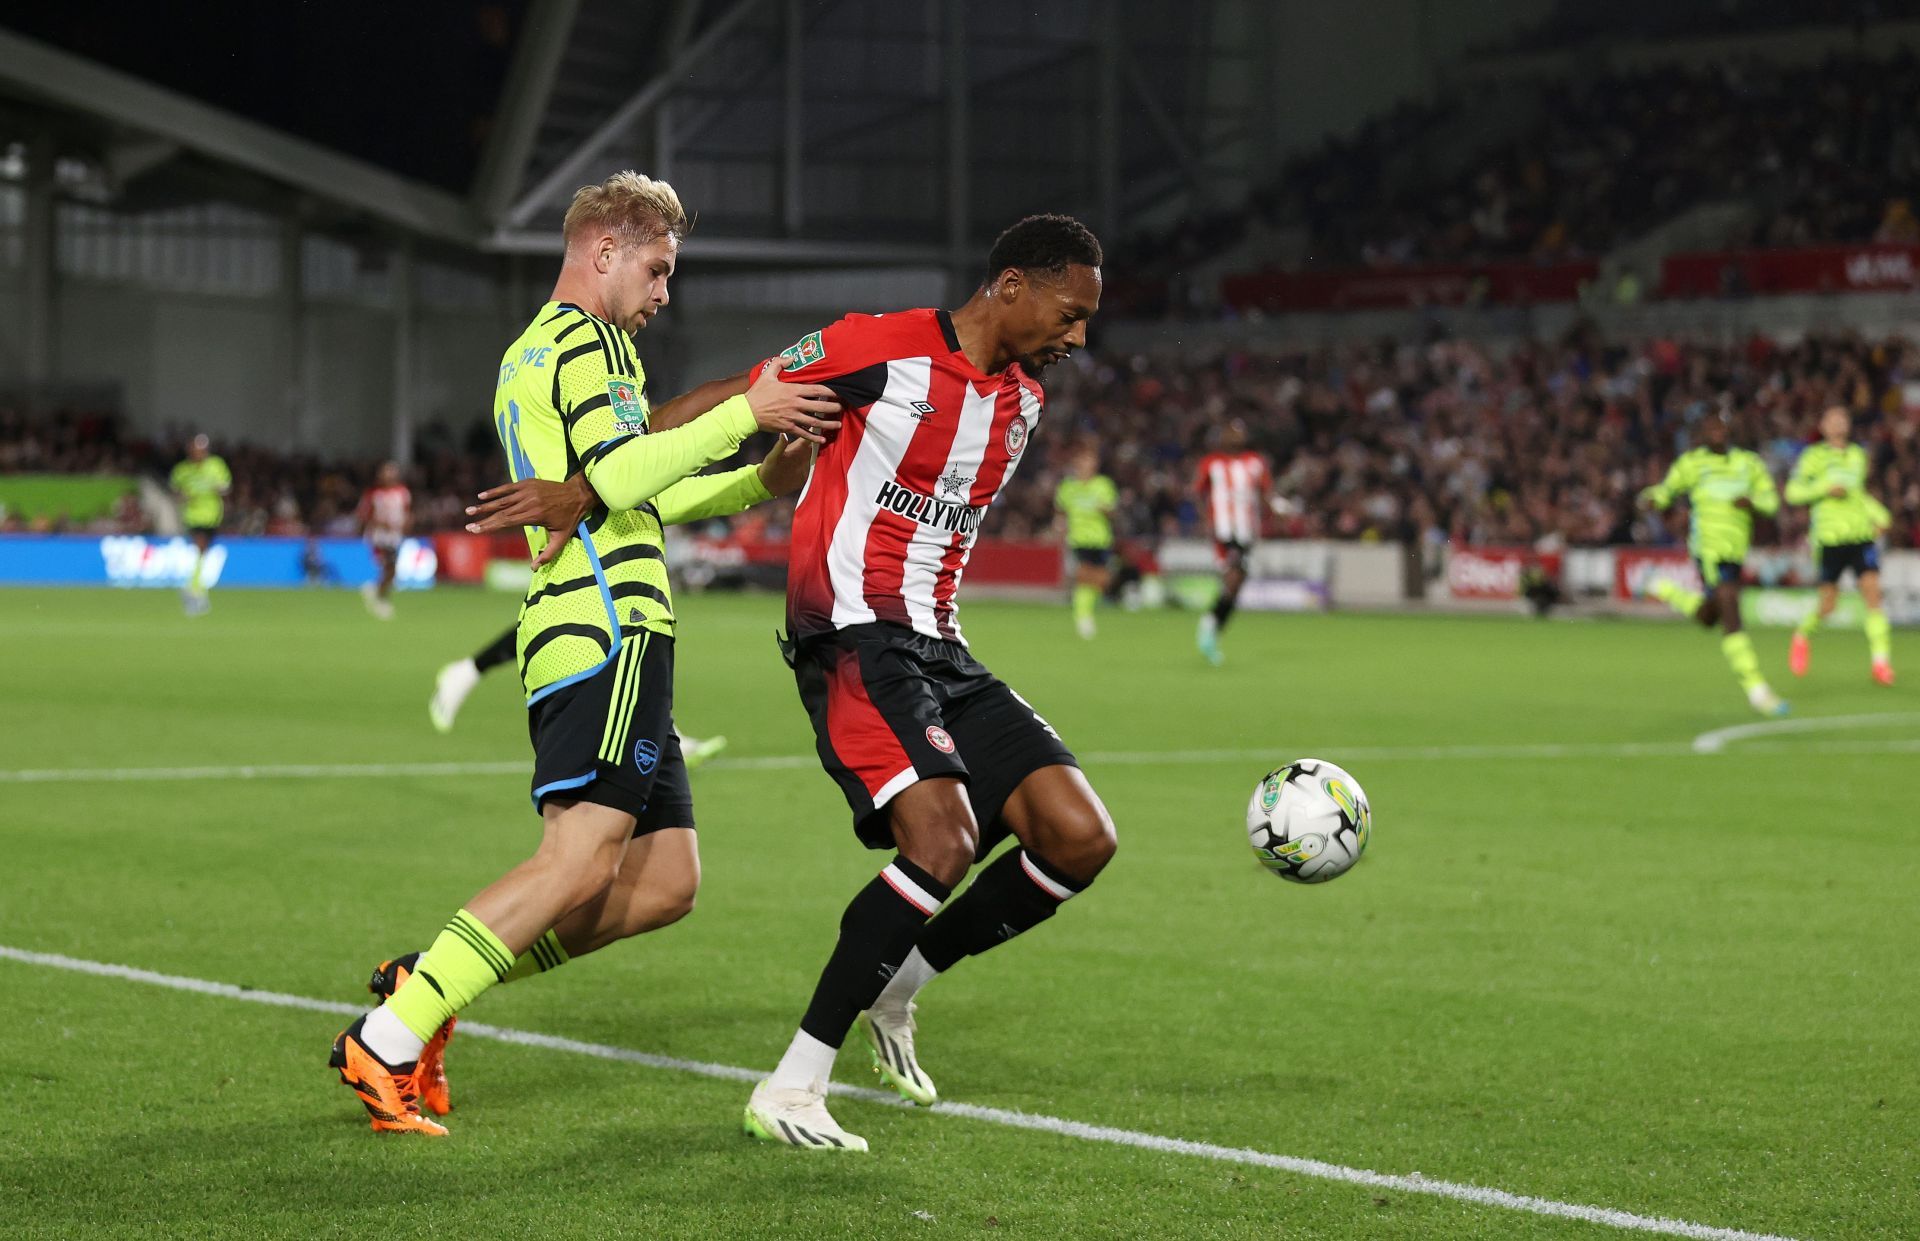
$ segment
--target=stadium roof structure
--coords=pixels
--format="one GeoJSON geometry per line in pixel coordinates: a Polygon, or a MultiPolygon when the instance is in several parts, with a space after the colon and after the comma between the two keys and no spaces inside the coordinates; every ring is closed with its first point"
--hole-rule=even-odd
{"type": "Polygon", "coordinates": [[[1072,209],[1116,233],[1145,209],[1218,180],[1223,150],[1248,138],[1252,76],[1245,23],[1259,21],[1260,0],[1048,0],[459,0],[423,13],[348,6],[258,6],[240,28],[168,33],[85,16],[87,3],[0,19],[0,112],[87,152],[101,170],[102,198],[132,211],[163,190],[178,160],[382,226],[488,253],[557,252],[559,212],[576,186],[629,165],[672,180],[699,218],[687,253],[752,265],[963,264],[1007,221],[1031,210],[1072,209]],[[476,115],[471,157],[429,146],[464,141],[462,115],[432,106],[469,100],[476,115]],[[474,20],[497,33],[498,57],[465,36],[474,20]],[[444,32],[450,68],[434,60],[444,32]]]}

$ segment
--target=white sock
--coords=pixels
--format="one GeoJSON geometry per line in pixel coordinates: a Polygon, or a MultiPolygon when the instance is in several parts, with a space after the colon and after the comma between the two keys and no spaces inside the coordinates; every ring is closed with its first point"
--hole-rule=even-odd
{"type": "Polygon", "coordinates": [[[873,1008],[897,1016],[904,1016],[908,1006],[919,991],[939,973],[930,966],[916,946],[908,955],[874,1003],[873,1008]]]}
{"type": "Polygon", "coordinates": [[[824,1090],[839,1050],[800,1030],[796,1032],[793,1040],[769,1079],[770,1086],[777,1089],[824,1090]]]}
{"type": "Polygon", "coordinates": [[[361,1040],[367,1048],[390,1067],[400,1067],[418,1060],[425,1043],[384,1005],[368,1014],[362,1027],[361,1040]]]}

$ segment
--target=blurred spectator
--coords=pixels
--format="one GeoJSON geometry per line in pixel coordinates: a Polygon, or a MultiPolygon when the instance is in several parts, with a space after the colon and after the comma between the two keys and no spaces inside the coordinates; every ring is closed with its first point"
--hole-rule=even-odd
{"type": "MultiPolygon", "coordinates": [[[[1742,415],[1736,435],[1783,476],[1827,405],[1847,404],[1872,461],[1872,487],[1895,514],[1891,545],[1920,547],[1920,349],[1900,338],[1813,335],[1793,343],[1756,336],[1731,345],[1668,337],[1615,343],[1582,326],[1560,340],[1525,343],[1503,352],[1473,341],[1397,342],[1274,353],[1235,348],[1203,353],[1173,347],[1132,357],[1087,351],[1049,373],[1046,423],[986,521],[986,535],[1045,538],[1053,521],[1053,494],[1069,446],[1084,437],[1101,445],[1102,467],[1121,490],[1115,529],[1134,539],[1201,535],[1192,475],[1215,427],[1239,416],[1271,459],[1286,515],[1271,518],[1268,537],[1563,546],[1679,542],[1685,522],[1637,513],[1632,500],[1687,444],[1690,426],[1722,392],[1733,392],[1742,415]]],[[[353,507],[379,461],[333,462],[246,445],[220,444],[234,474],[228,526],[247,533],[354,535],[353,507]]],[[[180,455],[178,441],[124,438],[111,417],[69,410],[37,423],[0,408],[0,468],[158,473],[180,455]]],[[[410,475],[421,530],[458,528],[470,497],[503,477],[496,448],[479,432],[457,440],[443,427],[427,427],[410,475]]],[[[742,519],[757,538],[782,539],[791,522],[791,500],[756,507],[742,519]]],[[[1806,511],[1789,507],[1762,540],[1793,543],[1805,538],[1806,511]]]]}

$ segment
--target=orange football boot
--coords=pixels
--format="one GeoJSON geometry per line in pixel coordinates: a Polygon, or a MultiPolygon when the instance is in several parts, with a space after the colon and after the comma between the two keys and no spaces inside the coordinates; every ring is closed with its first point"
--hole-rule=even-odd
{"type": "MultiPolygon", "coordinates": [[[[451,1110],[450,1090],[444,1067],[444,1052],[458,1019],[450,1016],[423,1048],[412,1076],[421,1104],[435,1115],[446,1116],[451,1110]]],[[[374,970],[368,985],[369,992],[383,1000],[391,996],[415,969],[420,953],[414,952],[382,963],[374,970]]]]}
{"type": "Polygon", "coordinates": [[[1806,635],[1796,631],[1790,642],[1789,661],[1790,672],[1797,677],[1806,677],[1810,667],[1810,641],[1806,635]]]}
{"type": "Polygon", "coordinates": [[[338,1071],[341,1081],[353,1089],[368,1112],[373,1130],[377,1132],[411,1132],[431,1136],[446,1136],[448,1129],[421,1114],[411,1072],[400,1072],[383,1062],[360,1040],[363,1016],[335,1038],[328,1064],[338,1071]]]}
{"type": "Polygon", "coordinates": [[[1891,686],[1895,684],[1895,676],[1893,668],[1889,662],[1877,661],[1872,664],[1872,676],[1874,681],[1883,686],[1891,686]]]}

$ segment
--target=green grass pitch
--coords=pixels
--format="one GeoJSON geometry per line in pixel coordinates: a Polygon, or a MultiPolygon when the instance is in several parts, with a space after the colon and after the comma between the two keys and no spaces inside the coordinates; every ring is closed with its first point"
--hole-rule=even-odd
{"type": "MultiPolygon", "coordinates": [[[[1889,721],[1736,740],[1715,756],[1687,752],[1696,735],[1752,721],[1710,637],[1681,626],[1376,616],[1239,617],[1217,671],[1193,654],[1189,616],[1104,613],[1098,641],[1076,641],[1064,608],[974,603],[965,612],[974,650],[1060,728],[1116,817],[1122,850],[1096,888],[1032,935],[955,970],[922,997],[924,1061],[952,1100],[1722,1227],[1815,1238],[1910,1236],[1920,1218],[1920,1004],[1913,961],[1920,942],[1920,693],[1871,686],[1859,635],[1821,636],[1811,679],[1789,684],[1783,631],[1760,632],[1763,665],[1805,718],[1888,713],[1889,721]],[[1271,762],[1311,754],[1347,764],[1372,797],[1376,829],[1366,862],[1331,886],[1287,886],[1257,869],[1241,831],[1244,800],[1271,762]]],[[[744,1085],[550,1050],[455,1038],[450,1140],[378,1139],[323,1062],[340,1018],[0,960],[0,1234],[775,1237],[1592,1237],[1627,1234],[1593,1223],[846,1100],[835,1113],[874,1144],[872,1157],[821,1157],[753,1144],[738,1131],[744,1085]]],[[[450,738],[433,734],[423,711],[433,672],[511,620],[511,598],[450,590],[401,598],[396,621],[374,622],[348,593],[216,593],[211,616],[188,621],[164,592],[11,592],[0,596],[0,945],[351,1003],[380,957],[422,946],[455,907],[529,850],[537,834],[523,774],[22,782],[26,769],[522,762],[527,735],[510,674],[482,685],[450,738]]],[[[476,1021],[719,1064],[769,1067],[797,1020],[846,900],[880,862],[854,845],[837,791],[815,767],[746,761],[811,753],[807,724],[772,642],[779,602],[758,596],[684,599],[677,714],[688,731],[729,735],[729,760],[695,774],[706,878],[699,909],[679,926],[482,997],[476,1021]]],[[[873,1081],[851,1046],[839,1079],[873,1081]]]]}

